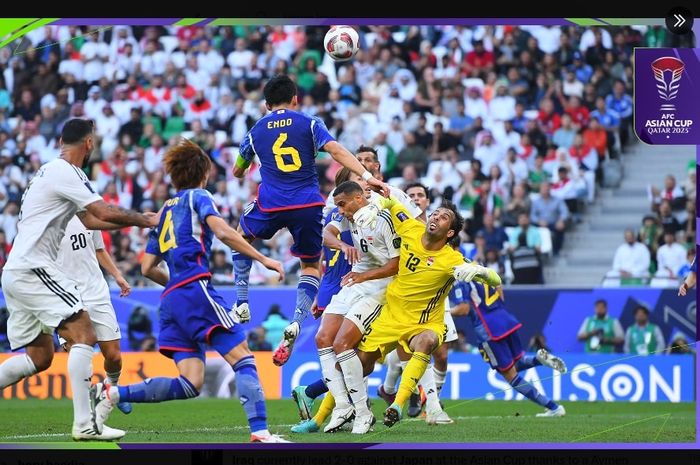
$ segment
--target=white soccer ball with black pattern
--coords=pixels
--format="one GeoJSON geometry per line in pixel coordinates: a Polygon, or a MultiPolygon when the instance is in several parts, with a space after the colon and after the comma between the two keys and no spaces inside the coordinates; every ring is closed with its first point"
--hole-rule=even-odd
{"type": "Polygon", "coordinates": [[[325,50],[332,59],[336,61],[346,61],[352,59],[359,49],[359,36],[356,30],[348,26],[334,26],[329,29],[324,38],[324,46],[325,50]]]}

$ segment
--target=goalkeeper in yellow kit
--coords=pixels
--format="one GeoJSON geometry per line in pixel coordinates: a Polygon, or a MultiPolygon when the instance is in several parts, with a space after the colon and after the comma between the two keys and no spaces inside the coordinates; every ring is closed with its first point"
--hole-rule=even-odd
{"type": "Polygon", "coordinates": [[[408,399],[426,370],[431,354],[444,340],[446,329],[444,322],[444,300],[455,280],[469,281],[476,280],[494,287],[501,285],[501,279],[494,270],[466,261],[461,254],[447,245],[448,241],[462,229],[463,220],[453,205],[448,203],[435,210],[428,218],[427,225],[414,219],[401,203],[392,198],[378,198],[369,205],[358,210],[352,219],[360,227],[365,227],[375,221],[382,208],[389,209],[394,226],[401,239],[399,270],[397,277],[387,286],[387,303],[365,334],[358,348],[358,355],[362,361],[366,376],[371,371],[376,361],[381,360],[393,350],[397,348],[401,360],[407,361],[395,401],[384,413],[384,425],[391,426],[400,419],[403,406],[408,399]]]}

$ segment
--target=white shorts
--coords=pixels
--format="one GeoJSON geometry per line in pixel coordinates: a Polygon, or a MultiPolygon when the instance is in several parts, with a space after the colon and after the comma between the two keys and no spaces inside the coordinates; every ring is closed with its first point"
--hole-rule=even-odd
{"type": "Polygon", "coordinates": [[[12,350],[17,350],[29,344],[43,333],[52,335],[59,324],[85,308],[76,284],[60,271],[54,268],[38,268],[30,270],[4,270],[2,274],[2,288],[9,313],[7,328],[8,339],[12,350]]]}
{"type": "Polygon", "coordinates": [[[452,316],[450,312],[446,310],[444,318],[444,322],[446,326],[447,331],[444,342],[450,342],[458,340],[457,330],[452,316]]]}
{"type": "Polygon", "coordinates": [[[354,323],[363,335],[371,324],[379,315],[383,306],[374,296],[369,296],[354,286],[350,287],[343,287],[337,294],[333,296],[330,302],[326,308],[323,314],[334,314],[343,316],[354,323]]]}
{"type": "MultiPolygon", "coordinates": [[[[95,331],[98,342],[103,342],[121,339],[121,334],[119,324],[117,320],[115,312],[111,302],[101,303],[86,303],[88,314],[95,331]]],[[[62,345],[67,341],[59,336],[59,343],[62,345]]]]}

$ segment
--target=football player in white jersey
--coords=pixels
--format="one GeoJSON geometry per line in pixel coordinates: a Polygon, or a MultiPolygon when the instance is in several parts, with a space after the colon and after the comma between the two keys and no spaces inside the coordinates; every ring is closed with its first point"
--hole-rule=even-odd
{"type": "Polygon", "coordinates": [[[154,227],[158,224],[158,216],[152,213],[143,214],[108,204],[92,188],[83,171],[95,146],[95,130],[93,121],[73,118],[64,124],[60,138],[61,156],[43,165],[32,178],[23,195],[16,238],[2,273],[2,286],[10,316],[8,320],[8,337],[12,351],[25,348],[25,353],[10,358],[0,365],[0,390],[47,368],[52,364],[54,350],[53,335],[54,331],[72,343],[68,358],[67,367],[73,395],[74,414],[72,435],[75,440],[113,440],[122,437],[126,432],[105,426],[99,429],[92,414],[89,397],[92,373],[93,346],[96,342],[96,336],[77,285],[69,276],[74,271],[60,269],[56,263],[60,244],[69,221],[77,214],[88,229],[116,229],[123,226],[154,227]]]}
{"type": "MultiPolygon", "coordinates": [[[[104,358],[104,371],[111,385],[117,385],[121,373],[122,363],[120,348],[121,331],[111,301],[108,284],[102,276],[101,266],[114,278],[121,291],[120,297],[129,296],[132,287],[124,278],[105,248],[101,231],[92,231],[87,229],[76,215],[68,224],[60,246],[57,264],[61,270],[70,270],[86,307],[96,333],[97,341],[104,358]]],[[[131,403],[118,403],[118,409],[127,414],[131,412],[131,403]]],[[[59,336],[59,341],[67,351],[72,343],[59,336]]]]}
{"type": "MultiPolygon", "coordinates": [[[[360,208],[369,204],[364,187],[357,182],[349,181],[337,186],[332,195],[339,212],[324,229],[324,244],[330,248],[342,250],[353,265],[352,271],[342,278],[340,292],[334,296],[324,312],[323,321],[316,338],[324,379],[337,404],[325,432],[335,431],[355,417],[353,433],[360,434],[367,433],[376,420],[367,406],[367,394],[362,375],[362,366],[355,353],[354,349],[371,323],[379,314],[381,307],[385,302],[386,287],[397,272],[400,240],[389,217],[380,215],[376,224],[366,228],[359,228],[351,222],[353,214],[360,208]],[[345,230],[351,230],[354,247],[349,247],[337,237],[345,230]],[[336,368],[336,362],[341,367],[342,375],[336,368]],[[347,401],[349,393],[352,404],[347,401]]],[[[415,217],[421,212],[406,199],[415,217]]]]}

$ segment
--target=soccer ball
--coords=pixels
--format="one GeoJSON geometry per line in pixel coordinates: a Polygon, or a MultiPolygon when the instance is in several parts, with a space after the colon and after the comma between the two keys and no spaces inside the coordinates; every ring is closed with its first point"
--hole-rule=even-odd
{"type": "Polygon", "coordinates": [[[347,61],[354,57],[359,48],[359,36],[356,30],[348,26],[334,26],[329,29],[324,38],[324,47],[329,56],[336,61],[347,61]]]}

